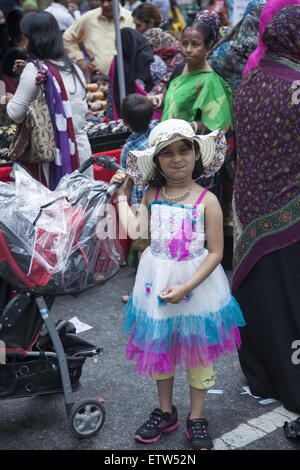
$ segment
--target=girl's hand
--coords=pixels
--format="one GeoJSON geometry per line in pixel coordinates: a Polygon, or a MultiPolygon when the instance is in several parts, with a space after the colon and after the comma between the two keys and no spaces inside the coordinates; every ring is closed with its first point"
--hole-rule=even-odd
{"type": "Polygon", "coordinates": [[[111,179],[109,184],[122,183],[124,182],[127,176],[122,170],[117,170],[117,171],[113,176],[111,179]]]}
{"type": "Polygon", "coordinates": [[[128,197],[130,196],[133,184],[132,180],[129,177],[124,171],[120,170],[118,170],[112,178],[111,177],[110,184],[118,183],[123,185],[117,190],[116,194],[119,195],[125,195],[128,197]]]}
{"type": "Polygon", "coordinates": [[[182,285],[176,285],[168,288],[160,294],[160,298],[164,301],[169,303],[176,304],[180,303],[188,293],[187,289],[182,285]]]}

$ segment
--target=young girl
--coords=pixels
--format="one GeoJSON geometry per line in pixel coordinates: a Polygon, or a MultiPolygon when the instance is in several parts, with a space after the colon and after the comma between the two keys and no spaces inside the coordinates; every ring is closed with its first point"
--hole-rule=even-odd
{"type": "MultiPolygon", "coordinates": [[[[127,159],[127,172],[140,189],[148,185],[142,201],[151,214],[150,227],[152,245],[144,251],[139,264],[133,293],[124,311],[126,316],[124,327],[131,337],[127,347],[127,359],[137,359],[137,372],[156,379],[160,406],[151,413],[149,419],[136,431],[135,438],[145,443],[154,442],[160,438],[162,433],[175,430],[178,426],[177,411],[172,401],[173,382],[176,364],[186,368],[190,388],[191,406],[186,427],[186,435],[191,441],[191,449],[213,449],[213,442],[207,431],[208,423],[202,416],[206,390],[214,384],[213,362],[216,357],[232,353],[240,343],[238,327],[244,325],[243,316],[237,303],[231,295],[227,278],[220,264],[223,247],[222,212],[217,199],[214,195],[193,181],[201,175],[207,176],[217,171],[222,165],[226,151],[225,137],[222,131],[218,130],[204,136],[196,136],[190,124],[183,120],[173,119],[159,123],[149,134],[149,149],[139,152],[130,152],[127,159]],[[203,247],[207,238],[207,250],[203,247]]],[[[128,229],[129,237],[134,238],[145,223],[146,210],[136,217],[131,211],[125,195],[128,178],[119,170],[110,182],[124,182],[117,192],[117,202],[121,224],[128,229]]]]}

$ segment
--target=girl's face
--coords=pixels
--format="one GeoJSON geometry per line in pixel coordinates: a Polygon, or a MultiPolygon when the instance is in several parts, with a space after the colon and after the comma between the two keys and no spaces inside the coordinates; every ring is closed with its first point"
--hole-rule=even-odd
{"type": "Polygon", "coordinates": [[[195,70],[201,69],[205,63],[206,57],[210,49],[211,48],[205,46],[203,34],[195,29],[187,28],[183,34],[181,51],[185,61],[189,67],[195,70]]]}
{"type": "Polygon", "coordinates": [[[158,160],[162,171],[165,176],[171,180],[179,180],[177,181],[192,179],[192,175],[194,168],[195,164],[195,160],[194,149],[189,147],[183,140],[179,140],[169,145],[160,151],[158,155],[158,160]]]}
{"type": "Polygon", "coordinates": [[[98,80],[97,83],[99,91],[103,92],[105,96],[107,95],[108,91],[108,82],[104,80],[98,80]]]}

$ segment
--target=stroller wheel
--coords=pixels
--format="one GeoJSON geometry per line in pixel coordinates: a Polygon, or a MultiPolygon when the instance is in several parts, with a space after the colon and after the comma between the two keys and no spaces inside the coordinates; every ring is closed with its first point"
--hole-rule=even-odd
{"type": "Polygon", "coordinates": [[[93,436],[100,430],[103,425],[105,421],[106,416],[104,407],[102,403],[95,399],[83,399],[73,405],[69,418],[69,426],[73,434],[78,438],[88,438],[93,436]]]}

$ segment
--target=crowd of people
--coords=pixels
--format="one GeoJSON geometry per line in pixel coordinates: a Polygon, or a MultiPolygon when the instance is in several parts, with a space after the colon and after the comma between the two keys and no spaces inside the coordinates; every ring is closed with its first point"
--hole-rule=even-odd
{"type": "Polygon", "coordinates": [[[137,372],[154,378],[157,383],[159,405],[134,435],[137,440],[150,444],[178,426],[178,415],[172,399],[175,366],[186,367],[191,399],[191,410],[187,419],[186,432],[193,450],[214,448],[203,413],[206,391],[215,381],[214,359],[233,353],[237,347],[242,371],[253,395],[280,400],[288,410],[300,413],[300,366],[292,359],[294,342],[300,339],[299,295],[300,275],[300,194],[299,190],[300,160],[300,108],[296,90],[300,77],[300,0],[250,0],[239,23],[232,25],[232,2],[211,1],[189,16],[180,34],[173,29],[170,1],[129,1],[118,3],[126,97],[122,100],[120,96],[113,4],[111,0],[67,1],[16,0],[8,2],[0,0],[0,72],[7,92],[0,102],[6,104],[8,116],[17,124],[23,120],[29,103],[41,94],[38,61],[43,64],[48,89],[57,89],[55,105],[65,109],[66,133],[62,132],[62,121],[53,118],[57,147],[55,162],[28,165],[33,175],[51,189],[55,188],[60,178],[91,155],[91,148],[83,127],[87,111],[86,82],[101,77],[107,86],[106,120],[111,121],[122,119],[131,133],[122,150],[121,163],[126,173],[118,171],[111,181],[121,183],[116,200],[120,219],[133,240],[132,248],[137,254],[137,274],[133,291],[126,299],[124,330],[130,335],[126,358],[137,361],[137,372]],[[231,291],[223,268],[234,269],[231,291]],[[141,227],[146,227],[146,232],[137,237],[141,227]],[[151,213],[150,223],[142,220],[151,213]]]}

